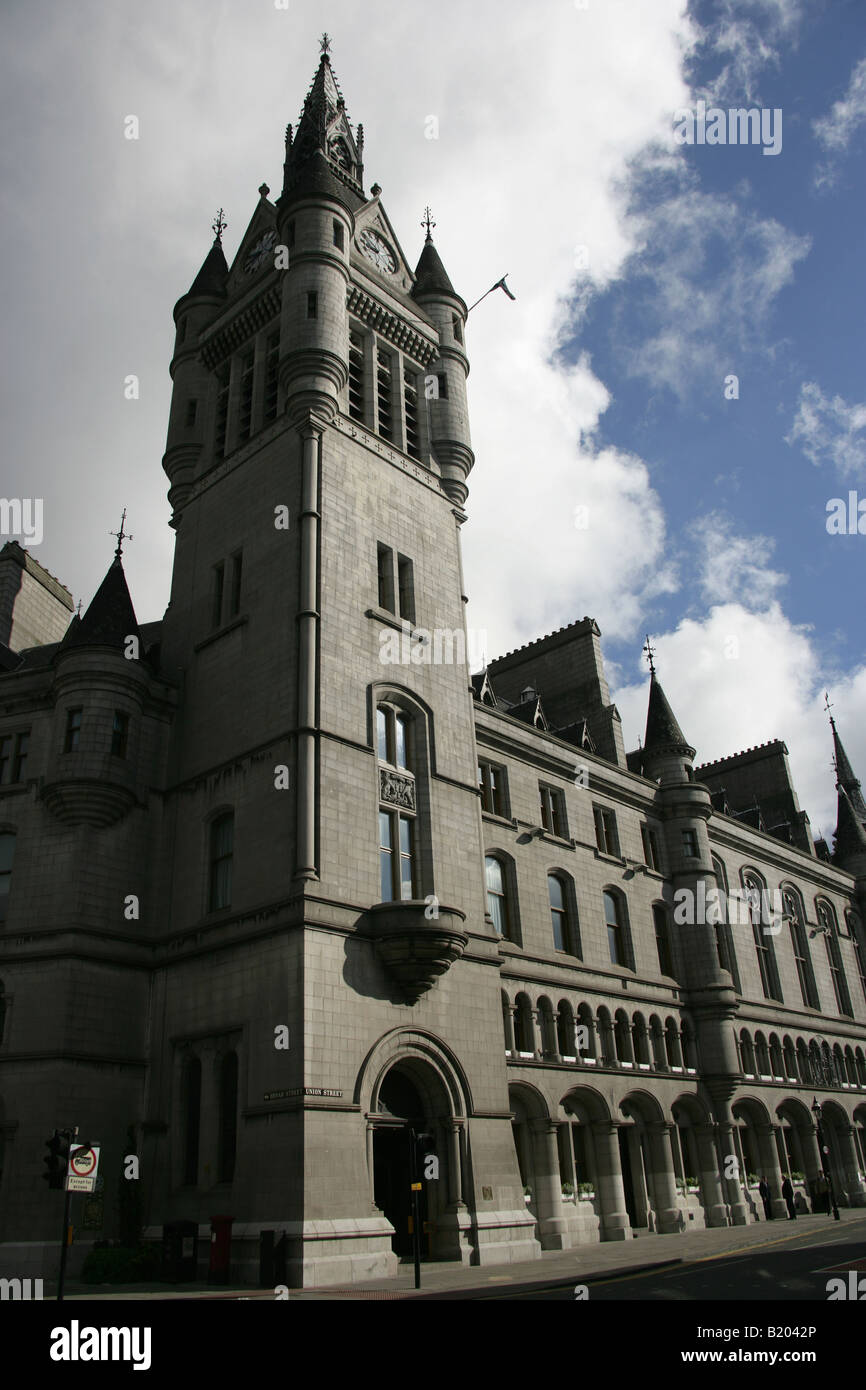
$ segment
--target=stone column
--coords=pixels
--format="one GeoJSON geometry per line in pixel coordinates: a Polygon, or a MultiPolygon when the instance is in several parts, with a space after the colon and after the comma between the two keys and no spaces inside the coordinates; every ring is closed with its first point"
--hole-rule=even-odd
{"type": "Polygon", "coordinates": [[[299,520],[300,540],[300,586],[298,615],[297,758],[297,840],[295,878],[310,880],[318,877],[315,860],[316,846],[316,681],[318,614],[317,572],[319,511],[318,486],[319,447],[324,430],[311,414],[299,428],[303,443],[302,470],[302,508],[299,520]]]}
{"type": "Polygon", "coordinates": [[[375,1187],[374,1180],[375,1174],[374,1151],[374,1125],[368,1120],[366,1127],[366,1152],[368,1172],[370,1204],[373,1211],[378,1210],[375,1201],[375,1187]]]}
{"type": "Polygon", "coordinates": [[[695,1127],[694,1132],[698,1154],[700,1183],[706,1223],[707,1227],[723,1227],[728,1225],[728,1211],[721,1180],[713,1125],[708,1124],[695,1127]]]}
{"type": "Polygon", "coordinates": [[[542,1054],[542,1040],[539,1013],[538,1008],[530,1008],[529,1013],[532,1031],[533,1054],[535,1058],[540,1058],[542,1054]]]}
{"type": "Polygon", "coordinates": [[[462,1163],[461,1150],[462,1124],[456,1119],[450,1117],[444,1122],[447,1128],[448,1148],[448,1199],[449,1205],[463,1205],[462,1163]]]}
{"type": "Polygon", "coordinates": [[[852,1126],[836,1125],[834,1129],[840,1158],[845,1180],[845,1187],[849,1205],[859,1207],[866,1205],[866,1189],[859,1175],[859,1167],[852,1126]]]}
{"type": "Polygon", "coordinates": [[[758,1140],[761,1166],[770,1190],[771,1211],[774,1217],[783,1218],[787,1217],[787,1207],[781,1195],[781,1174],[774,1127],[770,1122],[754,1126],[758,1140]]]}
{"type": "Polygon", "coordinates": [[[550,1055],[550,1060],[556,1063],[562,1063],[562,1055],[559,1050],[559,1042],[558,1023],[559,1017],[558,1010],[552,1009],[550,1020],[550,1025],[552,1033],[552,1040],[553,1049],[550,1055]]]}
{"type": "Polygon", "coordinates": [[[678,1206],[673,1156],[671,1144],[671,1125],[666,1122],[652,1122],[645,1126],[649,1139],[651,1162],[653,1196],[658,1232],[663,1234],[681,1231],[684,1225],[682,1214],[678,1206]]]}
{"type": "Polygon", "coordinates": [[[621,1170],[617,1133],[617,1125],[612,1121],[606,1120],[594,1123],[591,1127],[594,1137],[597,1168],[596,1193],[598,1200],[602,1240],[630,1240],[633,1234],[626,1206],[621,1170]]]}
{"type": "Polygon", "coordinates": [[[743,1189],[747,1174],[740,1172],[740,1163],[734,1137],[734,1127],[732,1113],[729,1104],[720,1104],[717,1134],[719,1154],[721,1161],[722,1189],[727,1196],[731,1225],[748,1225],[748,1210],[743,1189]],[[730,1159],[737,1159],[735,1164],[728,1163],[730,1159]],[[732,1176],[725,1176],[730,1171],[732,1176]]]}
{"type": "Polygon", "coordinates": [[[505,1031],[505,1039],[506,1051],[510,1052],[512,1055],[516,1055],[516,1047],[514,1029],[514,1022],[515,1006],[509,1004],[503,1010],[503,1015],[505,1031]]]}
{"type": "Polygon", "coordinates": [[[545,1117],[531,1119],[530,1124],[533,1133],[537,1212],[539,1240],[543,1249],[569,1249],[570,1243],[567,1233],[567,1223],[562,1205],[561,1184],[557,1138],[558,1122],[545,1117]]]}

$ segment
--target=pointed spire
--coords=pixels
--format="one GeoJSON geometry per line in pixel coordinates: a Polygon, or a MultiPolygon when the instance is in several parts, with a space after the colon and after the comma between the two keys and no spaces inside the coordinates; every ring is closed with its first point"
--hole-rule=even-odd
{"type": "Polygon", "coordinates": [[[111,566],[83,616],[74,618],[60,646],[61,651],[80,646],[108,646],[124,650],[126,639],[131,635],[140,636],[136,617],[126,581],[121,558],[116,553],[111,566]]]}
{"type": "Polygon", "coordinates": [[[840,784],[838,791],[838,810],[833,857],[836,862],[842,864],[854,857],[866,853],[866,830],[861,819],[857,813],[845,788],[840,784]]]}
{"type": "Polygon", "coordinates": [[[432,220],[430,208],[426,206],[424,219],[420,225],[426,229],[425,242],[415,272],[415,280],[411,293],[416,299],[430,295],[446,294],[456,297],[456,293],[433,242],[432,229],[437,224],[432,220]]]}
{"type": "Polygon", "coordinates": [[[228,276],[228,267],[222,247],[222,233],[228,224],[224,221],[224,213],[222,207],[218,212],[212,225],[215,235],[213,244],[188,292],[188,296],[209,296],[224,297],[226,293],[226,283],[228,276]]]}
{"type": "Polygon", "coordinates": [[[286,130],[286,153],[282,198],[311,190],[307,187],[313,178],[313,192],[336,192],[345,200],[349,190],[349,203],[353,210],[364,202],[362,153],[363,147],[362,127],[353,135],[346,111],[345,102],[330,63],[330,37],[324,33],[320,42],[321,54],[317,70],[306,96],[296,131],[289,125],[286,130]]]}
{"type": "MultiPolygon", "coordinates": [[[[836,786],[844,789],[856,814],[862,821],[866,821],[866,803],[863,796],[860,782],[856,777],[837,730],[834,718],[831,714],[829,718],[833,735],[834,749],[834,764],[836,772],[836,786]]],[[[824,708],[830,709],[829,702],[824,708]]]]}
{"type": "Polygon", "coordinates": [[[644,755],[670,751],[680,753],[690,758],[694,757],[695,749],[689,746],[653,669],[651,675],[647,719],[644,741],[644,755]]]}

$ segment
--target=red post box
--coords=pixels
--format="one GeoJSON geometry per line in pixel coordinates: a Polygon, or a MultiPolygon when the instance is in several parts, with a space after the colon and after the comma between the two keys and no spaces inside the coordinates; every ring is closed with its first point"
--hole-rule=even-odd
{"type": "Polygon", "coordinates": [[[231,1230],[234,1216],[217,1215],[211,1217],[211,1238],[208,1283],[226,1285],[229,1281],[231,1242],[231,1230]]]}

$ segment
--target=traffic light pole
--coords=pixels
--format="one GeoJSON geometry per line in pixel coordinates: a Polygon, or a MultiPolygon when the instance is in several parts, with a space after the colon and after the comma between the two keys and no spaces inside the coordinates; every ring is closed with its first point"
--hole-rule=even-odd
{"type": "Polygon", "coordinates": [[[69,1238],[69,1226],[71,1203],[71,1192],[67,1189],[65,1194],[62,1242],[58,1283],[57,1301],[63,1301],[64,1282],[69,1238]]]}
{"type": "Polygon", "coordinates": [[[420,1235],[419,1224],[420,1214],[419,1193],[420,1183],[412,1183],[413,1236],[414,1274],[414,1289],[420,1289],[420,1235]]]}

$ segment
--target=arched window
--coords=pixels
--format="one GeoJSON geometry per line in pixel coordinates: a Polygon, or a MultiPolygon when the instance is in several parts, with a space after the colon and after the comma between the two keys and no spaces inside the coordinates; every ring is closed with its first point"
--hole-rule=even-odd
{"type": "Polygon", "coordinates": [[[198,1180],[199,1141],[200,1131],[201,1071],[201,1061],[195,1057],[191,1057],[185,1062],[183,1092],[184,1143],[183,1184],[195,1186],[198,1180]]]}
{"type": "Polygon", "coordinates": [[[766,1040],[762,1032],[758,1031],[755,1036],[755,1051],[759,1077],[765,1078],[769,1077],[771,1072],[769,1052],[766,1040]]]}
{"type": "Polygon", "coordinates": [[[233,1181],[235,1165],[237,1132],[238,1072],[238,1060],[236,1051],[231,1051],[224,1055],[220,1063],[219,1094],[219,1182],[229,1183],[233,1181]]]}
{"type": "Polygon", "coordinates": [[[214,818],[210,826],[209,865],[209,888],[208,911],[216,911],[230,907],[232,900],[232,879],[234,816],[232,812],[225,812],[214,818]]]}
{"type": "Polygon", "coordinates": [[[639,1066],[648,1067],[651,1061],[649,1050],[648,1032],[645,1017],[639,1012],[634,1015],[632,1022],[632,1036],[635,1061],[639,1066]]]}
{"type": "Polygon", "coordinates": [[[660,1018],[656,1015],[652,1015],[650,1019],[650,1034],[655,1070],[664,1071],[668,1069],[664,1030],[660,1018]]]}
{"type": "Polygon", "coordinates": [[[839,947],[835,913],[830,903],[824,900],[816,900],[816,906],[819,928],[824,936],[828,962],[838,1010],[841,1015],[852,1016],[852,1008],[839,947]]]}
{"type": "Polygon", "coordinates": [[[559,872],[548,874],[548,889],[554,945],[556,950],[576,956],[580,956],[579,932],[573,886],[567,876],[559,872]]]}
{"type": "Polygon", "coordinates": [[[681,1040],[684,1062],[686,1069],[693,1072],[697,1070],[697,1051],[695,1035],[691,1022],[687,1019],[682,1019],[681,1040]]]}
{"type": "Polygon", "coordinates": [[[799,1078],[798,1077],[796,1054],[793,1042],[787,1034],[783,1040],[783,1076],[788,1079],[796,1082],[799,1078]]]}
{"type": "Polygon", "coordinates": [[[718,911],[716,915],[720,920],[714,921],[717,953],[720,966],[731,974],[735,989],[738,993],[742,993],[733,935],[728,908],[728,880],[723,862],[714,855],[712,861],[717,884],[718,896],[718,911]]]}
{"type": "Polygon", "coordinates": [[[614,1032],[615,1040],[616,1058],[617,1062],[630,1066],[634,1063],[631,1042],[631,1032],[628,1016],[624,1010],[616,1010],[614,1032]]]}
{"type": "Polygon", "coordinates": [[[748,1077],[754,1077],[757,1073],[755,1051],[751,1037],[747,1030],[743,1029],[740,1033],[740,1057],[743,1073],[748,1077]]]}
{"type": "Polygon", "coordinates": [[[577,1016],[578,1027],[580,1031],[577,1041],[577,1051],[582,1060],[594,1061],[597,1057],[595,1041],[596,1032],[595,1023],[591,1007],[583,1001],[579,1006],[577,1016]]]}
{"type": "Polygon", "coordinates": [[[535,1055],[535,1046],[534,1025],[530,1000],[524,992],[517,996],[514,1028],[515,1032],[516,1051],[525,1055],[535,1055]]]}
{"type": "Polygon", "coordinates": [[[849,933],[852,944],[861,990],[866,1000],[866,940],[861,919],[855,912],[849,911],[846,915],[849,933]]]}
{"type": "Polygon", "coordinates": [[[799,894],[791,888],[783,888],[782,893],[783,915],[788,917],[790,934],[803,1004],[810,1008],[818,1008],[819,1004],[808,941],[804,925],[805,916],[799,894]]]}
{"type": "Polygon", "coordinates": [[[394,703],[385,700],[376,708],[376,740],[378,767],[380,898],[382,902],[412,899],[418,895],[417,842],[418,796],[414,769],[413,722],[407,712],[394,703]]]}
{"type": "Polygon", "coordinates": [[[508,866],[498,855],[488,855],[485,859],[485,867],[488,909],[496,932],[506,940],[516,941],[516,916],[510,890],[508,866]]]}
{"type": "Polygon", "coordinates": [[[797,1065],[798,1075],[801,1082],[807,1085],[817,1082],[817,1078],[813,1077],[809,1050],[805,1041],[801,1038],[797,1040],[796,1047],[797,1065]]]}
{"type": "Polygon", "coordinates": [[[630,956],[624,920],[624,912],[622,900],[618,894],[611,891],[603,892],[604,914],[607,931],[610,959],[612,964],[631,968],[630,956]]]}
{"type": "Polygon", "coordinates": [[[866,1057],[862,1048],[858,1046],[855,1050],[855,1061],[859,1087],[866,1087],[866,1057]]]}
{"type": "Polygon", "coordinates": [[[783,1002],[782,992],[777,969],[771,929],[773,925],[769,918],[767,893],[765,884],[754,873],[744,873],[742,882],[747,898],[748,912],[751,923],[763,992],[765,997],[783,1002]]]}
{"type": "Polygon", "coordinates": [[[557,1015],[557,1048],[563,1060],[575,1060],[577,1055],[574,1014],[571,1004],[566,1000],[559,1000],[557,1015]]]}
{"type": "Polygon", "coordinates": [[[12,877],[12,867],[15,849],[16,837],[14,832],[0,833],[0,922],[6,921],[12,877]]]}
{"type": "Polygon", "coordinates": [[[599,1041],[599,1049],[601,1064],[607,1066],[613,1066],[616,1062],[616,1056],[613,1035],[613,1027],[609,1011],[602,1005],[597,1012],[597,1030],[599,1041]]]}
{"type": "Polygon", "coordinates": [[[670,928],[667,907],[661,903],[655,903],[652,909],[657,951],[660,971],[664,975],[671,977],[674,973],[670,937],[670,928]]]}
{"type": "Polygon", "coordinates": [[[537,1014],[541,1039],[541,1050],[542,1056],[551,1056],[557,1052],[557,1041],[551,1001],[546,997],[541,997],[537,1002],[537,1014]]]}
{"type": "Polygon", "coordinates": [[[683,1067],[683,1062],[678,1023],[674,1018],[668,1017],[665,1023],[665,1041],[668,1064],[672,1069],[681,1071],[683,1067]]]}

